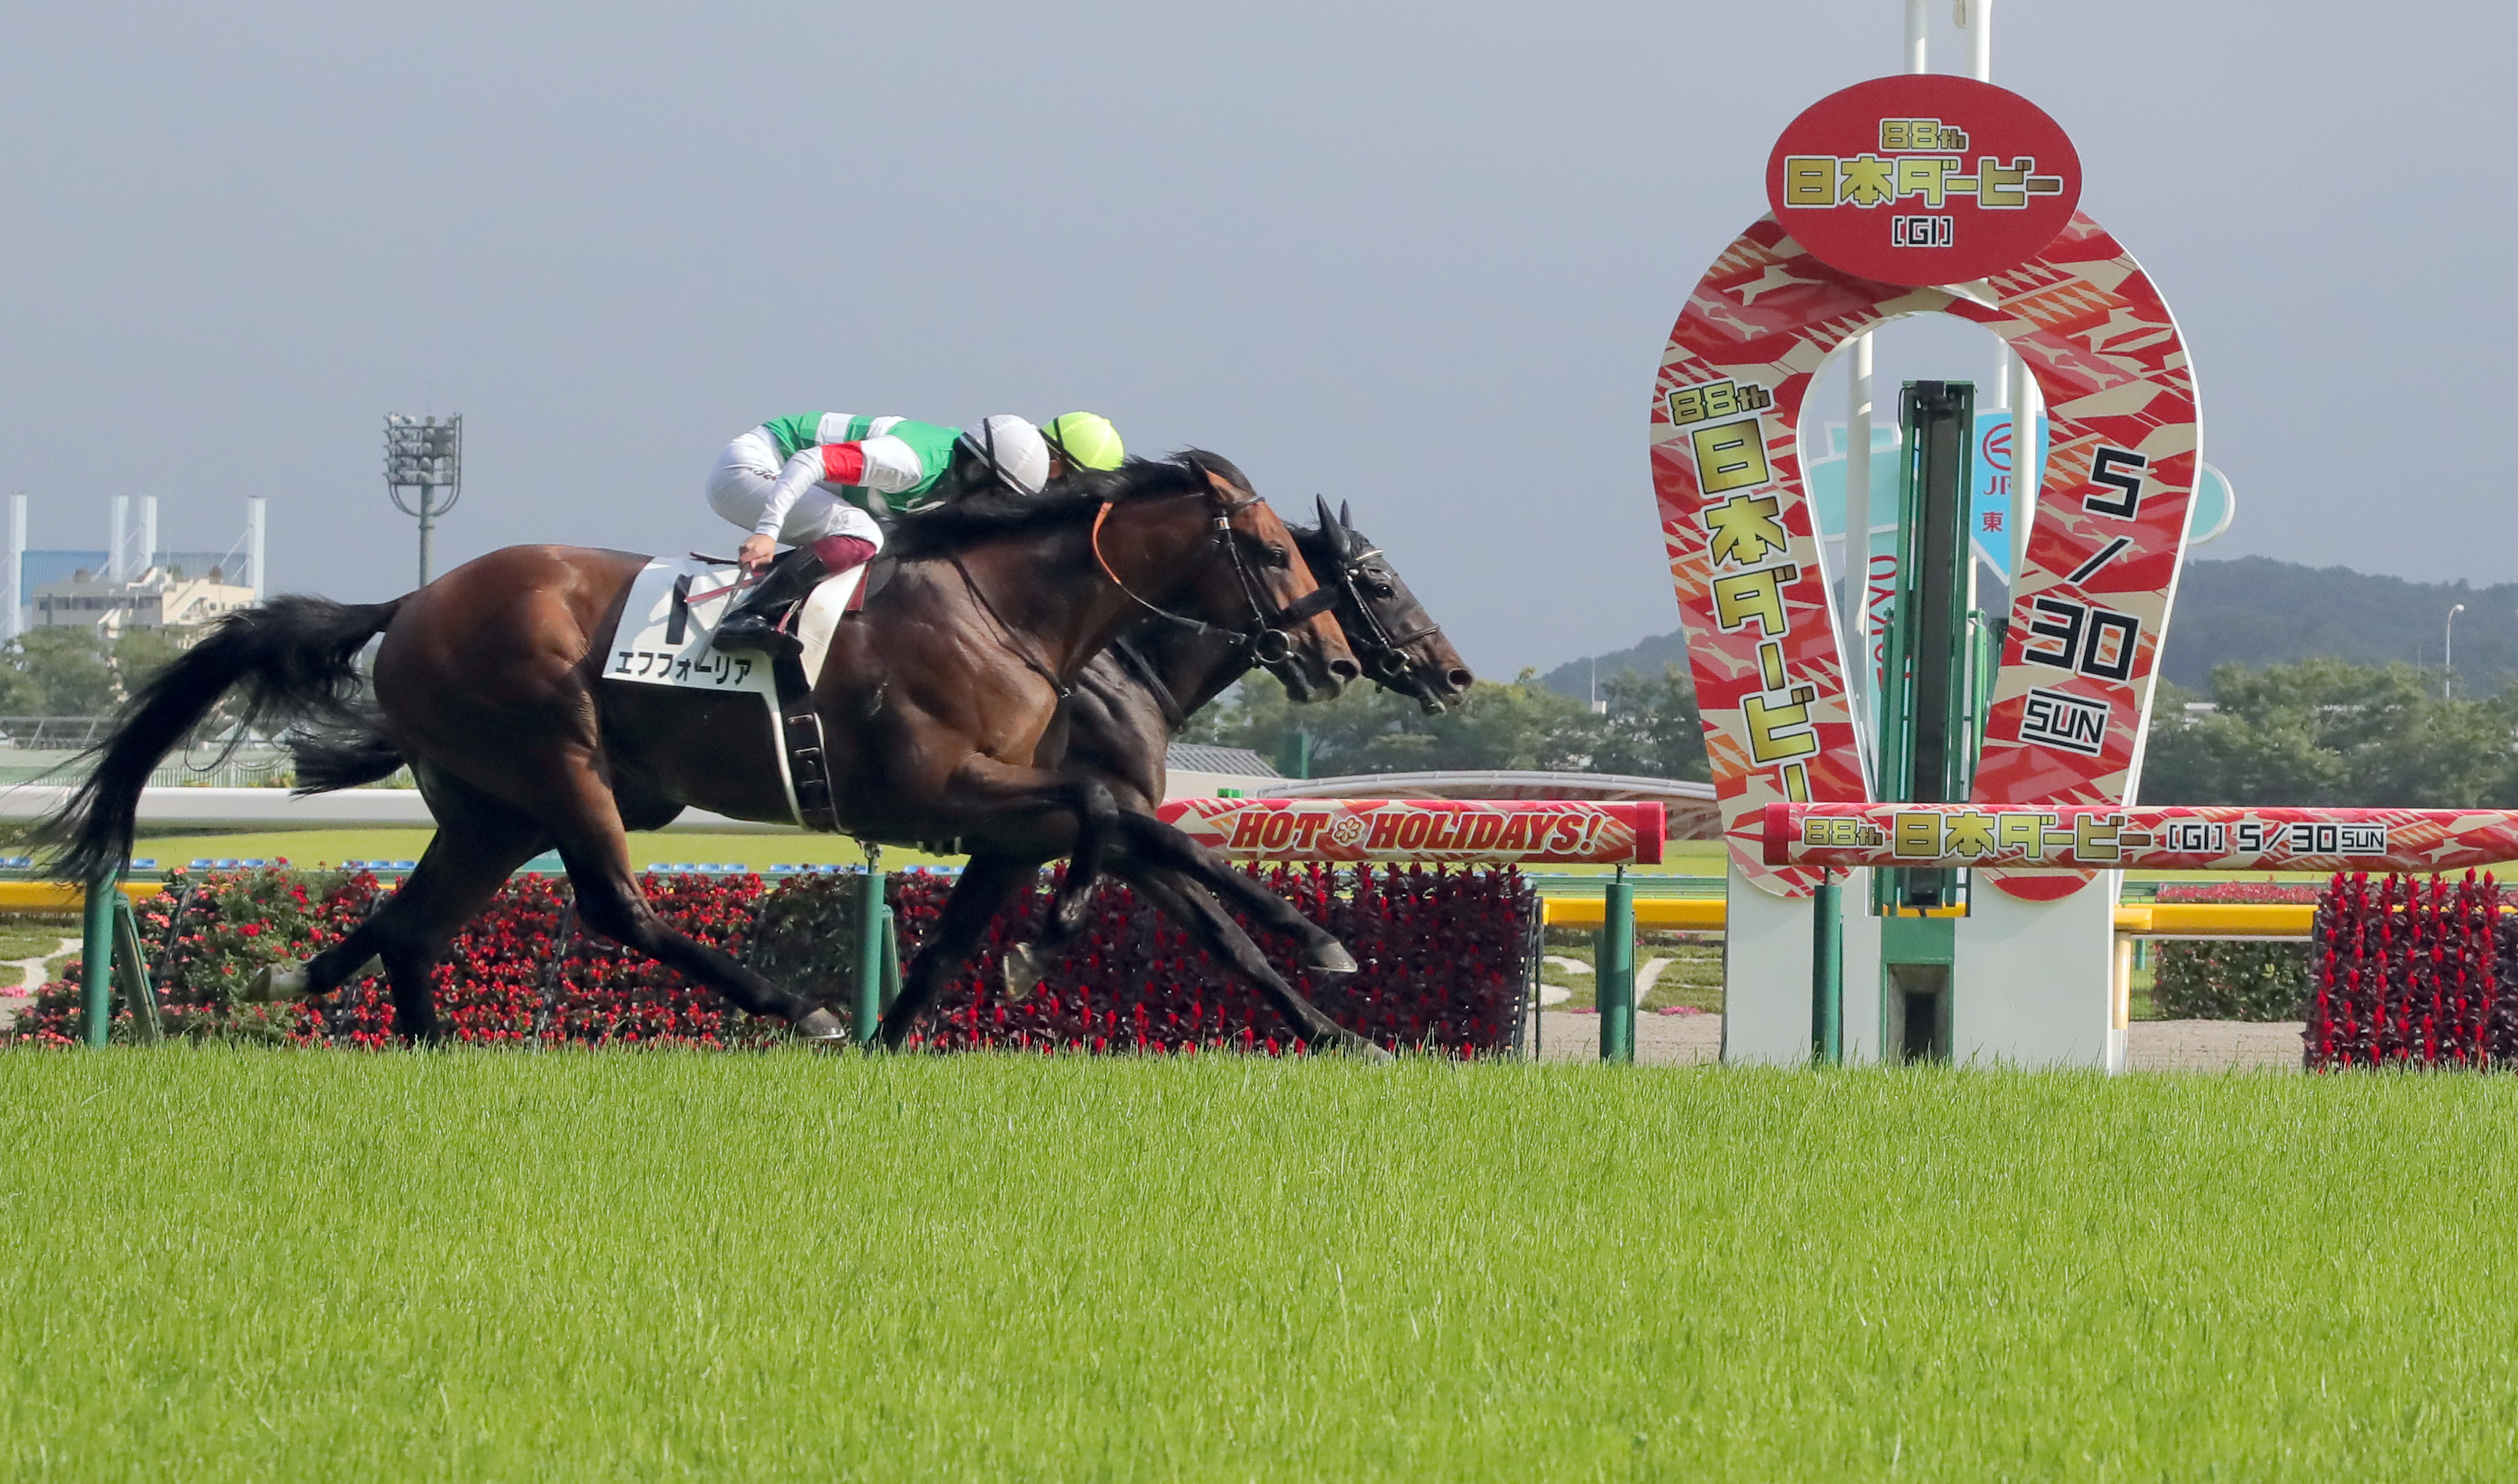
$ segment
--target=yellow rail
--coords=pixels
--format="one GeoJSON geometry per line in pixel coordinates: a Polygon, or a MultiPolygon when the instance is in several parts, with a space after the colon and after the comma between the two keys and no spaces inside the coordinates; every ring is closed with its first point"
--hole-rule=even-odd
{"type": "MultiPolygon", "coordinates": [[[[2114,931],[2131,937],[2304,938],[2313,930],[2315,907],[2308,904],[2170,903],[2119,906],[2114,912],[2114,931]]],[[[1726,903],[1720,899],[1645,899],[1634,902],[1638,927],[1671,931],[1719,932],[1726,926],[1726,903]]],[[[1598,928],[1604,923],[1604,902],[1596,896],[1543,898],[1544,922],[1550,927],[1598,928]]]]}
{"type": "MultiPolygon", "coordinates": [[[[66,883],[47,881],[0,881],[0,912],[75,912],[84,909],[85,892],[82,887],[66,883]]],[[[162,888],[160,883],[150,881],[123,881],[118,888],[136,903],[158,894],[162,888]]]]}
{"type": "MultiPolygon", "coordinates": [[[[1720,898],[1683,899],[1646,898],[1635,900],[1634,911],[1638,927],[1673,931],[1722,931],[1725,923],[1726,903],[1720,898]]],[[[1549,926],[1598,929],[1605,921],[1605,903],[1599,896],[1550,897],[1542,899],[1543,920],[1549,926]]]]}
{"type": "Polygon", "coordinates": [[[2115,931],[2130,936],[2228,938],[2256,937],[2306,938],[2312,933],[2316,908],[2311,904],[2157,903],[2117,907],[2115,913],[2115,931]]]}

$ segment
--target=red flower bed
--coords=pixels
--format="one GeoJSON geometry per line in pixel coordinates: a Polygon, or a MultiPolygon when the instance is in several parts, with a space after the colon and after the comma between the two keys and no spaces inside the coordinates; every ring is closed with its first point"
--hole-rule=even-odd
{"type": "MultiPolygon", "coordinates": [[[[1331,1018],[1389,1046],[1421,1046],[1462,1056],[1491,1055],[1510,1045],[1521,1007],[1529,931],[1538,901],[1517,873],[1391,868],[1342,875],[1323,868],[1266,872],[1267,884],[1348,945],[1364,970],[1339,982],[1295,981],[1331,1018]]],[[[946,1050],[977,1047],[1152,1051],[1237,1048],[1278,1054],[1303,1046],[1274,1009],[1119,886],[1104,886],[1092,902],[1085,930],[1026,1002],[1005,1000],[999,964],[1005,948],[1034,933],[1054,876],[1019,911],[1002,915],[978,954],[942,996],[922,1043],[946,1050]]],[[[450,1039],[484,1043],[757,1046],[781,1039],[785,1028],[745,1015],[670,969],[577,929],[564,882],[531,875],[513,879],[453,944],[436,973],[435,1007],[450,1039]]],[[[315,1005],[241,1005],[237,995],[264,964],[307,957],[350,932],[382,899],[373,875],[255,870],[176,879],[139,910],[169,1034],[374,1046],[392,1043],[392,997],[380,972],[367,972],[315,1005]]],[[[646,877],[646,895],[666,920],[845,1016],[853,1004],[856,877],[814,874],[765,889],[758,875],[646,877]]],[[[65,980],[46,986],[12,1033],[17,1039],[68,1043],[76,1035],[79,968],[73,961],[65,980]]],[[[917,952],[952,885],[947,875],[909,874],[890,883],[905,956],[917,952]]],[[[1278,963],[1291,962],[1291,945],[1261,940],[1278,963]]]]}
{"type": "Polygon", "coordinates": [[[2157,889],[2156,901],[2163,903],[2227,903],[2307,905],[2322,900],[2323,888],[2311,884],[2257,881],[2200,883],[2161,883],[2157,889]]]}
{"type": "MultiPolygon", "coordinates": [[[[1339,980],[1294,975],[1293,986],[1337,1023],[1391,1048],[1422,1047],[1467,1058],[1509,1048],[1521,1010],[1529,927],[1538,911],[1537,898],[1514,868],[1478,871],[1390,866],[1379,870],[1279,867],[1258,872],[1267,885],[1348,946],[1362,971],[1339,980]]],[[[1001,914],[968,970],[945,991],[928,1024],[930,1043],[946,1048],[987,1046],[1160,1051],[1237,1049],[1275,1054],[1304,1048],[1301,1039],[1258,991],[1227,975],[1180,930],[1119,886],[1099,892],[1085,929],[1028,1000],[1011,1003],[1001,995],[1003,952],[1035,932],[1052,882],[1043,882],[1029,911],[1001,914]]],[[[943,877],[906,877],[896,902],[907,954],[932,927],[950,885],[943,877]]],[[[1283,973],[1294,945],[1270,939],[1237,916],[1283,973]]]]}
{"type": "Polygon", "coordinates": [[[2336,875],[2322,896],[2312,945],[2312,989],[2304,1037],[2309,1067],[2402,1066],[2481,1068],[2518,1064],[2518,1005],[2503,991],[2518,984],[2518,922],[2501,910],[2501,893],[2491,874],[2463,878],[2336,875]]]}

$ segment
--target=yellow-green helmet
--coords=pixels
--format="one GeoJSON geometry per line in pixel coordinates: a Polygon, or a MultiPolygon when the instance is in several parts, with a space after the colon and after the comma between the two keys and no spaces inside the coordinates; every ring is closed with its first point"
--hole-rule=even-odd
{"type": "Polygon", "coordinates": [[[1108,420],[1092,412],[1070,411],[1044,425],[1041,431],[1052,449],[1062,455],[1070,468],[1105,471],[1118,468],[1126,454],[1120,436],[1108,420]]]}

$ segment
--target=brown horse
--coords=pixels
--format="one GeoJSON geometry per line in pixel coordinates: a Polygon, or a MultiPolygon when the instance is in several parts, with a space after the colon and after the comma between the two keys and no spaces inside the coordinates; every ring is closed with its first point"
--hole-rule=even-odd
{"type": "MultiPolygon", "coordinates": [[[[493,552],[390,604],[358,607],[295,596],[226,618],[128,701],[89,777],[48,827],[62,874],[88,880],[128,854],[140,791],[153,766],[236,686],[261,722],[311,725],[336,738],[316,759],[316,789],[371,781],[409,763],[440,827],[417,868],[376,914],[300,969],[273,976],[274,993],[321,996],[381,957],[404,1036],[436,1036],[429,973],[451,937],[526,859],[556,846],[573,884],[583,923],[819,1040],[846,1035],[838,1019],[662,922],[639,893],[623,831],[659,827],[688,806],[762,822],[792,819],[761,700],[605,682],[600,667],[644,557],[612,551],[536,545],[493,552]],[[358,652],[378,633],[372,714],[352,709],[358,652]]],[[[1018,827],[1096,860],[1117,814],[1106,784],[1085,770],[1032,765],[1064,693],[1094,655],[1150,605],[1241,637],[1301,693],[1333,693],[1359,670],[1281,521],[1261,501],[1193,453],[1063,482],[1033,499],[979,494],[907,524],[891,580],[839,629],[810,700],[829,738],[833,810],[842,830],[874,841],[913,843],[1018,827]]],[[[1070,921],[1083,910],[1082,883],[1054,912],[1070,921]]]]}
{"type": "MultiPolygon", "coordinates": [[[[1166,794],[1168,745],[1193,714],[1251,670],[1251,656],[1228,636],[1150,616],[1093,659],[1064,709],[1064,764],[1092,771],[1107,784],[1122,811],[1122,829],[1103,865],[1143,893],[1206,951],[1257,986],[1291,1025],[1314,1043],[1365,1050],[1280,975],[1218,901],[1222,899],[1267,929],[1304,944],[1304,967],[1326,973],[1351,973],[1357,965],[1341,945],[1280,897],[1153,816],[1166,794]]],[[[1473,685],[1473,673],[1381,552],[1321,499],[1319,529],[1294,531],[1305,564],[1333,601],[1330,609],[1367,672],[1380,684],[1439,713],[1473,685]]],[[[901,996],[884,1016],[883,1039],[896,1047],[977,947],[991,920],[1057,852],[1055,840],[996,832],[965,842],[973,851],[930,939],[907,969],[901,996]]],[[[1010,993],[1027,995],[1071,928],[1053,917],[1044,936],[1010,949],[1002,966],[1010,993]]]]}

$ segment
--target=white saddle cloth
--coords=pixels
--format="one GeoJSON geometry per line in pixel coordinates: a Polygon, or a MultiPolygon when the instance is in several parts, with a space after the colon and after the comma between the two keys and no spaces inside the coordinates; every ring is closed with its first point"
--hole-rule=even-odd
{"type": "MultiPolygon", "coordinates": [[[[602,675],[606,680],[710,691],[757,693],[775,698],[774,681],[764,656],[754,650],[716,652],[710,644],[715,630],[741,590],[739,568],[687,558],[651,560],[635,579],[602,675]]],[[[802,662],[808,685],[816,681],[836,627],[866,569],[860,566],[821,581],[806,600],[795,629],[803,646],[802,662]]]]}

